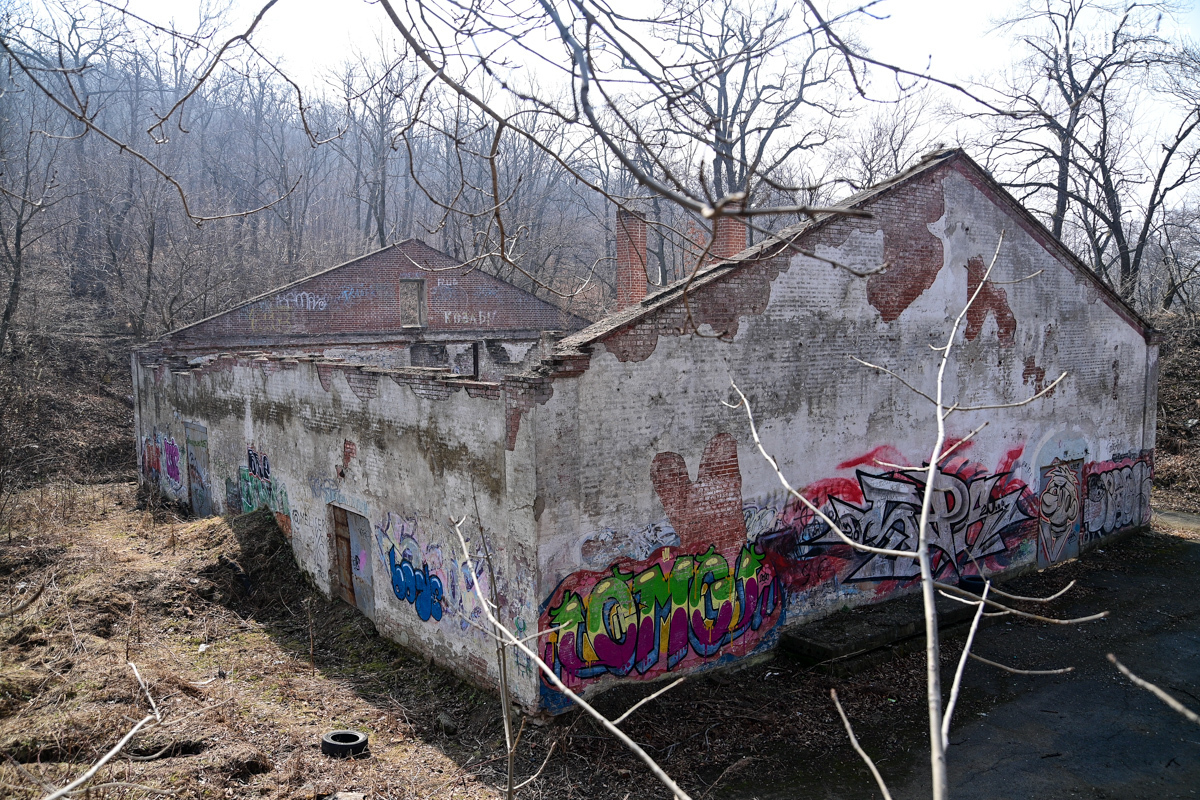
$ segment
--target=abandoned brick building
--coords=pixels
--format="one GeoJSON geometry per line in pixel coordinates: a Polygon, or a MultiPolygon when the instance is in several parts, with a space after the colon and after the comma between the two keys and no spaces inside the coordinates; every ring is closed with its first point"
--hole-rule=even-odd
{"type": "MultiPolygon", "coordinates": [[[[269,507],[291,540],[297,560],[319,587],[356,605],[384,634],[483,685],[499,681],[494,645],[480,629],[474,583],[497,596],[501,618],[524,637],[545,629],[537,650],[569,686],[587,690],[615,680],[647,680],[713,667],[766,652],[786,629],[844,608],[915,589],[915,564],[853,551],[786,493],[752,442],[744,410],[728,408],[733,380],[750,398],[765,445],[793,484],[863,542],[911,550],[934,430],[931,404],[892,378],[857,364],[851,356],[891,368],[922,392],[933,390],[935,352],[1000,246],[993,270],[966,319],[947,371],[946,397],[967,407],[1020,401],[1067,374],[1047,397],[1017,408],[961,412],[949,420],[951,437],[991,424],[940,462],[934,490],[936,569],[943,578],[1047,564],[1073,556],[1105,536],[1147,524],[1155,425],[1157,346],[1154,331],[965,154],[950,149],[847,201],[871,217],[823,216],[747,249],[744,228],[726,220],[697,278],[645,295],[646,223],[628,213],[618,216],[618,311],[591,325],[506,284],[410,241],[331,269],[167,336],[133,356],[141,478],[204,514],[269,507]],[[495,586],[481,563],[468,569],[449,519],[464,517],[474,554],[485,536],[494,554],[495,586]],[[886,264],[886,270],[860,278],[831,261],[865,271],[886,264]]],[[[510,687],[525,709],[561,710],[564,700],[519,656],[510,687]]]]}

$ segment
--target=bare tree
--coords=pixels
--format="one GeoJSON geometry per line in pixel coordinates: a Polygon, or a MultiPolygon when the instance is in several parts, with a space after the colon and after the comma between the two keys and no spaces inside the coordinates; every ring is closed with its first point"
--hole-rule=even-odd
{"type": "Polygon", "coordinates": [[[901,95],[896,101],[875,106],[866,120],[844,135],[832,150],[837,179],[857,190],[873,185],[908,168],[932,146],[936,135],[931,129],[930,111],[931,97],[927,87],[922,87],[901,95]]]}
{"type": "Polygon", "coordinates": [[[11,71],[7,71],[8,78],[0,88],[0,262],[8,282],[0,323],[0,350],[4,347],[9,338],[25,286],[30,259],[45,252],[44,240],[55,226],[50,210],[66,196],[56,171],[57,157],[64,139],[61,125],[57,125],[42,99],[29,96],[28,87],[16,80],[11,71]]]}
{"type": "Polygon", "coordinates": [[[968,118],[987,120],[992,130],[985,140],[991,164],[1020,199],[1042,209],[1052,233],[1086,255],[1092,267],[1129,299],[1134,296],[1148,245],[1170,196],[1197,178],[1196,132],[1200,124],[1200,105],[1187,89],[1194,81],[1194,55],[1180,57],[1178,46],[1160,32],[1161,17],[1171,9],[1164,3],[1117,4],[1098,0],[1052,0],[1044,3],[1030,2],[1000,24],[999,30],[1011,32],[1026,55],[1002,79],[993,108],[968,112],[968,118]],[[1176,111],[1163,130],[1147,132],[1135,112],[1148,101],[1176,111]]]}

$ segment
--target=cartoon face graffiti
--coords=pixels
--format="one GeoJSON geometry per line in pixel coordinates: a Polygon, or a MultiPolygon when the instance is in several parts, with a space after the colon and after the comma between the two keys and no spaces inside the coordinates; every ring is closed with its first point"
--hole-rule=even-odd
{"type": "Polygon", "coordinates": [[[1081,487],[1079,475],[1081,461],[1065,462],[1057,461],[1042,471],[1042,489],[1039,499],[1039,561],[1044,564],[1054,563],[1060,560],[1077,554],[1082,508],[1080,493],[1081,487]]]}
{"type": "Polygon", "coordinates": [[[1043,490],[1039,500],[1041,519],[1046,523],[1052,536],[1056,539],[1067,534],[1078,523],[1080,510],[1079,493],[1079,481],[1074,469],[1065,464],[1059,464],[1049,470],[1046,475],[1043,490]]]}

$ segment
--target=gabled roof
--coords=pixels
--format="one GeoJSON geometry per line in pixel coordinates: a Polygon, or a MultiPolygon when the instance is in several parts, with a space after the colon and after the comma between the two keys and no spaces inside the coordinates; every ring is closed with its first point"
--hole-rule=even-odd
{"type": "MultiPolygon", "coordinates": [[[[1034,239],[1084,279],[1090,282],[1109,306],[1148,341],[1158,336],[1153,326],[1045,228],[1030,211],[1023,206],[986,171],[959,147],[930,152],[913,167],[850,196],[837,205],[841,208],[858,209],[924,176],[939,170],[956,168],[968,175],[998,205],[1006,209],[1034,239]]],[[[784,229],[770,239],[754,245],[728,259],[701,266],[693,275],[675,282],[649,295],[639,303],[609,315],[590,326],[561,340],[557,349],[561,352],[576,352],[679,301],[686,292],[694,292],[721,279],[750,262],[779,255],[826,225],[843,217],[837,214],[825,213],[784,229]]]]}
{"type": "Polygon", "coordinates": [[[427,339],[490,338],[519,334],[522,339],[549,330],[578,330],[590,322],[534,296],[523,288],[464,264],[416,239],[408,239],[264,292],[222,312],[163,335],[160,340],[165,346],[189,349],[224,347],[302,345],[306,342],[328,344],[360,344],[427,339]],[[425,293],[417,300],[400,293],[405,282],[420,281],[425,293]],[[415,307],[423,317],[420,326],[409,320],[415,307]]]}

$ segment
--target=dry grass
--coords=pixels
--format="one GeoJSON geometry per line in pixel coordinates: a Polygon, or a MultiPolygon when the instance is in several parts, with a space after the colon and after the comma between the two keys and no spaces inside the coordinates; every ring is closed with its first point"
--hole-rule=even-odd
{"type": "MultiPolygon", "coordinates": [[[[10,541],[0,538],[0,613],[45,581],[48,588],[29,609],[0,622],[0,796],[37,797],[77,776],[150,709],[126,661],[137,663],[166,720],[132,741],[128,754],[151,761],[117,757],[93,782],[126,782],[190,797],[320,798],[339,790],[386,798],[497,797],[503,794],[503,737],[497,700],[379,637],[358,611],[313,592],[294,565],[289,548],[267,514],[181,522],[168,509],[139,507],[132,484],[91,487],[61,484],[21,495],[10,541]],[[342,762],[319,754],[319,734],[343,726],[369,732],[370,757],[342,762]],[[436,721],[441,713],[453,719],[459,731],[449,736],[436,721]],[[314,631],[310,663],[309,614],[314,631]]],[[[866,797],[871,782],[848,746],[828,693],[835,686],[868,751],[900,773],[919,760],[925,712],[923,654],[917,651],[843,680],[829,679],[784,656],[731,674],[696,677],[640,709],[623,726],[696,798],[755,792],[779,773],[797,781],[797,763],[815,787],[832,777],[866,797]]],[[[535,773],[553,744],[555,751],[543,775],[520,796],[614,800],[667,796],[633,757],[582,714],[567,714],[546,725],[526,725],[517,761],[518,779],[535,773]]],[[[1019,581],[1040,592],[1109,561],[1090,558],[1019,581]]],[[[612,719],[656,687],[633,686],[600,696],[596,705],[612,719]]],[[[144,789],[111,786],[92,797],[150,797],[144,789]]],[[[1116,544],[1110,558],[1135,557],[1138,548],[1116,544]]],[[[957,656],[957,644],[947,646],[947,664],[957,656]]],[[[969,701],[959,714],[974,714],[969,701]]]]}
{"type": "Polygon", "coordinates": [[[1157,445],[1155,456],[1154,507],[1200,513],[1200,332],[1182,323],[1166,327],[1166,338],[1160,349],[1160,378],[1158,390],[1157,445]]]}
{"type": "MultiPolygon", "coordinates": [[[[181,797],[313,797],[357,787],[389,796],[490,796],[494,792],[465,777],[439,792],[437,787],[460,770],[436,744],[423,739],[410,706],[439,705],[458,711],[480,694],[404,655],[375,635],[368,622],[346,607],[317,600],[299,577],[272,520],[262,515],[183,522],[135,507],[132,486],[86,488],[61,486],[46,493],[21,497],[22,513],[36,512],[2,549],[0,573],[9,574],[5,596],[15,598],[46,580],[48,588],[30,610],[0,625],[0,795],[41,796],[47,786],[62,785],[111,746],[149,709],[127,661],[137,664],[166,721],[136,737],[128,751],[133,756],[163,755],[148,762],[117,758],[95,782],[122,781],[171,790],[181,797]],[[319,734],[342,726],[370,733],[372,757],[353,761],[330,760],[319,753],[319,734]],[[315,670],[310,663],[307,606],[312,605],[316,629],[315,670]],[[388,691],[392,682],[403,682],[408,690],[399,696],[388,691]]],[[[145,791],[114,787],[106,796],[142,796],[145,791]]]]}
{"type": "MultiPolygon", "coordinates": [[[[336,791],[364,791],[374,798],[491,797],[502,795],[503,740],[498,701],[376,635],[370,623],[349,606],[324,599],[306,584],[269,515],[181,522],[168,509],[139,507],[132,484],[90,487],[62,483],[19,496],[10,541],[0,538],[0,596],[15,603],[45,581],[46,591],[29,609],[0,625],[0,795],[34,798],[78,775],[150,710],[127,661],[137,664],[166,720],[134,738],[128,754],[151,761],[117,757],[93,782],[124,782],[173,792],[180,797],[321,797],[336,791]],[[319,734],[343,727],[365,730],[372,737],[370,758],[340,762],[320,755],[319,734]],[[441,713],[456,721],[458,732],[448,736],[436,720],[441,713]],[[315,630],[310,662],[309,613],[315,630]]],[[[827,695],[830,682],[782,659],[729,676],[700,677],[640,709],[625,725],[696,796],[800,753],[814,762],[853,763],[827,695]]],[[[639,764],[587,718],[570,713],[547,724],[526,726],[518,759],[519,778],[535,773],[552,744],[557,748],[547,770],[521,796],[609,798],[666,796],[639,764]]],[[[853,718],[889,718],[888,729],[918,721],[924,708],[919,656],[837,685],[853,718]]],[[[637,687],[601,696],[600,708],[614,717],[646,690],[637,687]]],[[[140,788],[112,787],[92,796],[150,797],[140,788]]],[[[875,742],[886,751],[889,736],[875,742]]]]}

